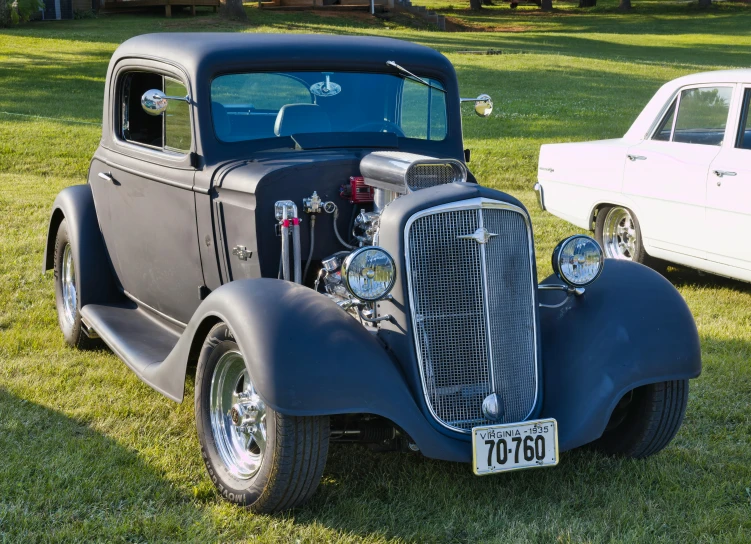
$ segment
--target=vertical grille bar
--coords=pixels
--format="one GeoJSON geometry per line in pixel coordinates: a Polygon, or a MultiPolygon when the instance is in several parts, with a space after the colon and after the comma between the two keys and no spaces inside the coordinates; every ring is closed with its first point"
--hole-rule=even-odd
{"type": "Polygon", "coordinates": [[[475,206],[459,203],[421,212],[409,221],[406,234],[408,269],[407,273],[418,358],[426,399],[434,416],[445,425],[455,430],[466,432],[479,425],[520,421],[528,417],[536,402],[537,384],[534,291],[532,272],[530,238],[526,217],[520,209],[499,202],[482,208],[478,200],[475,206]],[[505,413],[501,421],[489,421],[482,415],[482,402],[493,391],[501,397],[505,413]],[[482,227],[494,235],[483,244],[474,239],[458,238],[475,233],[482,227]]]}

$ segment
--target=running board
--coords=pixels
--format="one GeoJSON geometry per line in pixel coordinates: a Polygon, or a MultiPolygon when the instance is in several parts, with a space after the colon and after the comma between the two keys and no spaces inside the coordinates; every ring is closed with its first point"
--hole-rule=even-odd
{"type": "Polygon", "coordinates": [[[116,355],[146,383],[159,391],[165,393],[152,380],[146,377],[146,369],[152,365],[157,365],[164,361],[175,347],[183,331],[179,327],[164,320],[148,310],[139,308],[135,303],[129,302],[123,304],[111,305],[88,304],[81,309],[81,316],[88,329],[94,331],[116,355]]]}

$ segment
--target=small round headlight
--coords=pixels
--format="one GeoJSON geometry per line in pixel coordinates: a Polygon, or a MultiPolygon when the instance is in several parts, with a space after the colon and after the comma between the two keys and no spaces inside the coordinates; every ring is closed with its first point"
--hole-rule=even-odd
{"type": "Polygon", "coordinates": [[[601,247],[593,238],[582,235],[575,235],[560,242],[553,252],[552,259],[553,272],[562,280],[573,287],[582,287],[590,284],[598,278],[603,268],[603,253],[601,247]]]}
{"type": "Polygon", "coordinates": [[[346,257],[342,265],[342,276],[345,285],[349,292],[357,298],[363,301],[372,302],[384,298],[393,288],[396,277],[396,267],[393,259],[384,249],[374,246],[368,246],[356,250],[346,257]]]}

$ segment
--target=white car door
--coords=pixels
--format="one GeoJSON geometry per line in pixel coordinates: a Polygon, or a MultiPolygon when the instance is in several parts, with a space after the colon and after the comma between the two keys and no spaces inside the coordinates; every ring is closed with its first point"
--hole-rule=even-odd
{"type": "Polygon", "coordinates": [[[751,232],[751,116],[748,111],[751,106],[751,85],[739,89],[737,102],[738,106],[734,108],[731,126],[731,133],[722,149],[711,165],[707,181],[707,204],[706,211],[707,227],[706,248],[708,260],[751,271],[751,244],[748,237],[751,232]]]}
{"type": "Polygon", "coordinates": [[[650,137],[629,149],[624,175],[623,192],[632,199],[647,250],[655,249],[670,253],[674,261],[681,262],[680,254],[700,259],[705,257],[704,244],[706,192],[706,180],[710,165],[718,154],[724,139],[734,85],[702,85],[683,88],[668,107],[650,137]]]}

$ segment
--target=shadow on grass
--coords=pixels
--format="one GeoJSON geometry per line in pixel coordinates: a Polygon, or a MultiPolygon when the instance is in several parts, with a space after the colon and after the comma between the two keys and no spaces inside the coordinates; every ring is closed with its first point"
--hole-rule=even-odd
{"type": "MultiPolygon", "coordinates": [[[[19,542],[43,541],[52,538],[92,539],[101,538],[102,533],[117,534],[125,541],[153,540],[154,535],[149,528],[158,512],[190,499],[180,493],[160,474],[141,460],[136,452],[93,430],[84,422],[73,419],[53,410],[19,398],[0,386],[0,451],[4,452],[0,465],[0,540],[19,542]],[[44,520],[32,521],[44,513],[44,520]]],[[[170,531],[167,525],[161,525],[165,531],[170,531]]]]}

